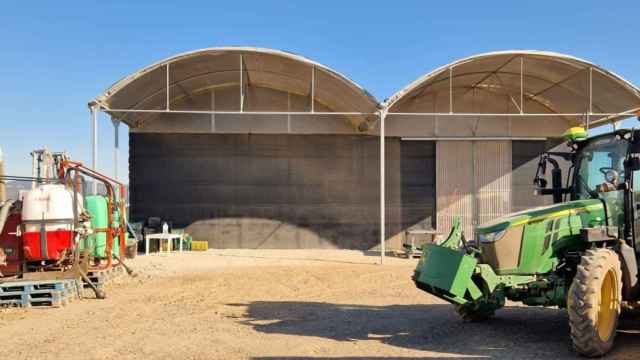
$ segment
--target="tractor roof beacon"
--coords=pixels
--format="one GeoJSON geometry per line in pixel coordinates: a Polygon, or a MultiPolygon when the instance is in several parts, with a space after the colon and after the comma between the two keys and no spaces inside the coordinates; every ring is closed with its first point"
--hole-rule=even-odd
{"type": "Polygon", "coordinates": [[[638,259],[640,255],[640,130],[627,129],[588,138],[582,128],[571,128],[565,135],[570,152],[548,152],[541,155],[534,183],[538,195],[552,195],[553,204],[507,215],[477,227],[474,242],[464,244],[459,220],[455,220],[448,238],[443,243],[426,245],[413,277],[416,287],[452,303],[464,320],[475,321],[487,319],[509,299],[533,306],[557,306],[567,308],[574,350],[585,356],[602,356],[612,348],[622,305],[635,306],[640,299],[640,286],[638,282],[638,259]],[[571,162],[564,180],[560,164],[562,160],[571,162]],[[547,166],[551,166],[549,187],[546,175],[547,166]]]}

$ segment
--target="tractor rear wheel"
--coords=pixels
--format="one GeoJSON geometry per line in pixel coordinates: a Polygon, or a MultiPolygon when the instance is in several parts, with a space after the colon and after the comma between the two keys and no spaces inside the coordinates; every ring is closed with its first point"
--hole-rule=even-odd
{"type": "Polygon", "coordinates": [[[618,254],[610,249],[593,249],[586,252],[582,257],[569,291],[568,300],[568,310],[572,341],[575,350],[582,355],[591,357],[602,356],[611,349],[615,337],[619,314],[621,309],[622,291],[622,281],[621,266],[618,254]]]}

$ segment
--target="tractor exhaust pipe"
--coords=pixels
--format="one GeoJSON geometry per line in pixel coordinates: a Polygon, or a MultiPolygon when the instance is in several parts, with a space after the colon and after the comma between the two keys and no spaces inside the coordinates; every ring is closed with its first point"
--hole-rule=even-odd
{"type": "Polygon", "coordinates": [[[0,147],[0,204],[6,201],[7,200],[6,187],[6,183],[4,179],[4,174],[5,176],[4,170],[4,166],[2,150],[0,147]]]}

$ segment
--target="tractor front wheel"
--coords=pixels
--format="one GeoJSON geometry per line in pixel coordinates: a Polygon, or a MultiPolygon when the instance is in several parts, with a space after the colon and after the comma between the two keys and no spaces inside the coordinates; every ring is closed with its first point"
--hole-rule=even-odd
{"type": "Polygon", "coordinates": [[[493,317],[495,313],[495,308],[486,303],[482,302],[483,303],[472,303],[465,305],[456,305],[455,309],[458,314],[464,321],[469,322],[481,322],[489,319],[493,317]]]}
{"type": "Polygon", "coordinates": [[[611,349],[615,337],[619,314],[621,309],[622,291],[622,278],[620,261],[617,253],[609,249],[593,249],[587,251],[582,257],[569,291],[568,300],[568,310],[572,341],[575,350],[582,355],[591,357],[602,356],[611,349]]]}

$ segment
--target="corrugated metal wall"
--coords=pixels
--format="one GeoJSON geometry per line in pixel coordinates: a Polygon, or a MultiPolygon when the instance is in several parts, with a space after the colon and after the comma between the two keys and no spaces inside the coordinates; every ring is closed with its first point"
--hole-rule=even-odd
{"type": "Polygon", "coordinates": [[[474,227],[482,223],[511,212],[511,171],[512,155],[510,141],[437,141],[436,150],[436,163],[437,173],[436,177],[437,207],[438,211],[437,220],[437,230],[446,235],[449,230],[453,217],[458,215],[461,219],[464,233],[468,240],[474,237],[474,227]]]}
{"type": "Polygon", "coordinates": [[[476,212],[477,225],[507,214],[511,213],[512,195],[511,167],[512,165],[512,146],[511,141],[474,141],[476,203],[476,212]]]}
{"type": "Polygon", "coordinates": [[[474,189],[473,180],[473,145],[471,141],[436,141],[436,181],[437,215],[437,230],[446,236],[451,226],[452,218],[457,215],[461,218],[463,230],[467,238],[471,238],[473,231],[474,210],[473,195],[474,189]]]}

